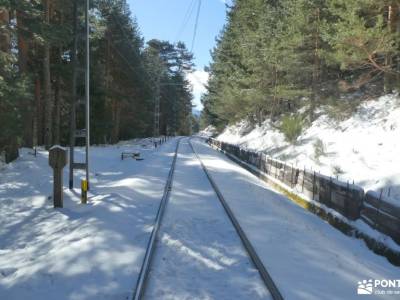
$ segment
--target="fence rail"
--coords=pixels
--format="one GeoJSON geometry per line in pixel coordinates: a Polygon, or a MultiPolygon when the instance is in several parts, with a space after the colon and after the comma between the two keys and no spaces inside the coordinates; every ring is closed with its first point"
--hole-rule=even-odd
{"type": "Polygon", "coordinates": [[[365,192],[362,187],[335,179],[334,178],[304,169],[300,169],[281,161],[268,157],[265,153],[246,150],[234,145],[223,142],[210,138],[207,142],[212,146],[223,151],[256,168],[260,171],[272,177],[290,187],[296,192],[301,193],[309,198],[335,210],[350,220],[356,220],[361,219],[375,229],[393,238],[396,242],[400,244],[400,206],[395,205],[394,200],[372,191],[365,192]]]}

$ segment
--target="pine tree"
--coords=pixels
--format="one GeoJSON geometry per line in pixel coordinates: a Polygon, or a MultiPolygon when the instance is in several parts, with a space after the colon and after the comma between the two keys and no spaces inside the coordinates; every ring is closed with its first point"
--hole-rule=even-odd
{"type": "MultiPolygon", "coordinates": [[[[76,89],[72,89],[73,75],[72,51],[74,47],[74,1],[48,0],[18,1],[9,0],[1,7],[0,96],[0,116],[2,120],[0,127],[0,151],[10,147],[44,145],[48,147],[55,143],[68,144],[71,103],[71,99],[76,91],[78,100],[84,96],[84,81],[79,79],[76,89]]],[[[137,23],[131,14],[126,0],[91,1],[91,62],[91,142],[95,143],[114,142],[124,139],[153,135],[154,85],[151,78],[152,65],[163,64],[164,71],[155,74],[165,74],[165,81],[187,87],[183,88],[171,85],[165,93],[169,93],[173,105],[165,105],[164,118],[164,132],[173,127],[173,132],[177,132],[181,122],[180,117],[187,119],[188,112],[181,114],[182,107],[189,111],[191,93],[188,88],[184,73],[192,67],[187,51],[183,44],[175,46],[165,42],[164,57],[147,56],[137,23]],[[182,106],[182,98],[186,98],[186,105],[182,106]]],[[[77,33],[79,33],[77,59],[80,64],[84,63],[83,22],[84,8],[80,1],[76,1],[78,21],[77,33]]],[[[83,128],[84,122],[83,114],[77,114],[77,128],[83,128]]],[[[170,102],[165,96],[164,103],[170,102]]]]}
{"type": "Polygon", "coordinates": [[[400,62],[398,36],[400,25],[398,0],[334,0],[330,1],[314,0],[283,0],[279,1],[247,0],[235,0],[228,13],[227,23],[217,40],[212,56],[213,60],[209,68],[210,76],[207,94],[201,99],[204,106],[202,124],[212,124],[221,129],[227,124],[243,119],[259,124],[268,118],[277,126],[285,114],[295,114],[299,107],[304,106],[308,114],[300,116],[300,119],[307,117],[311,122],[315,117],[314,111],[322,104],[340,105],[341,95],[358,91],[379,95],[379,80],[387,93],[398,87],[400,62]],[[372,82],[376,88],[368,88],[372,82]]]}
{"type": "MultiPolygon", "coordinates": [[[[334,49],[333,55],[333,59],[337,61],[343,70],[348,70],[357,75],[357,79],[346,85],[345,88],[350,89],[358,89],[367,84],[377,77],[381,77],[384,75],[387,79],[392,74],[396,72],[396,66],[392,65],[394,53],[398,53],[398,44],[397,31],[391,22],[396,23],[398,22],[389,11],[393,12],[393,8],[399,5],[399,1],[373,0],[356,0],[350,1],[336,0],[329,2],[329,8],[331,12],[336,18],[334,22],[327,24],[326,37],[334,49]]],[[[385,87],[386,91],[391,90],[389,80],[385,80],[385,87]]]]}
{"type": "Polygon", "coordinates": [[[21,108],[24,107],[29,96],[29,82],[19,76],[16,53],[12,49],[12,39],[15,34],[15,32],[10,25],[10,6],[2,6],[0,9],[0,120],[0,153],[4,151],[6,158],[6,163],[18,157],[18,148],[22,130],[22,121],[21,108]]]}
{"type": "MultiPolygon", "coordinates": [[[[190,84],[186,79],[186,74],[192,72],[193,64],[193,56],[182,42],[174,45],[166,41],[152,40],[147,43],[149,44],[146,50],[148,54],[148,58],[152,58],[154,63],[149,65],[152,76],[152,80],[155,85],[159,85],[159,90],[155,89],[156,93],[159,92],[161,108],[160,123],[161,134],[171,134],[188,135],[191,131],[192,97],[190,84]]],[[[154,98],[159,95],[155,94],[154,98]]]]}

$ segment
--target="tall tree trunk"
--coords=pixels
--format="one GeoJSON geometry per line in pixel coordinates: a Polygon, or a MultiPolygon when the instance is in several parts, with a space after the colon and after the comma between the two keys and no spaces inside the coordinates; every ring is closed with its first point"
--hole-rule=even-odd
{"type": "MultiPolygon", "coordinates": [[[[6,30],[0,29],[0,51],[2,51],[8,53],[10,52],[10,35],[8,30],[6,30]]],[[[10,18],[9,13],[9,11],[3,7],[0,7],[0,26],[8,26],[10,18]]]]}
{"type": "MultiPolygon", "coordinates": [[[[105,51],[106,55],[105,60],[105,76],[104,78],[105,82],[104,82],[106,94],[105,92],[105,100],[107,104],[111,103],[112,111],[112,120],[114,120],[114,103],[112,99],[110,99],[109,95],[110,91],[109,90],[110,86],[111,74],[111,35],[109,30],[107,29],[106,33],[105,34],[106,38],[105,51]]],[[[114,142],[114,136],[113,129],[111,129],[111,132],[107,130],[107,135],[110,139],[111,137],[111,142],[114,142]]]]}
{"type": "MultiPolygon", "coordinates": [[[[10,19],[10,15],[8,10],[4,7],[0,7],[0,51],[5,53],[10,54],[11,50],[11,44],[10,33],[7,28],[9,25],[10,19]],[[4,29],[1,28],[4,27],[4,29]]],[[[0,151],[5,150],[5,159],[6,163],[11,162],[19,156],[18,149],[19,145],[18,144],[17,135],[13,135],[5,139],[5,145],[0,145],[0,151]]],[[[1,67],[0,69],[0,76],[1,74],[1,67]]]]}
{"type": "MultiPolygon", "coordinates": [[[[61,144],[61,107],[63,103],[63,95],[62,91],[63,83],[62,74],[60,70],[57,70],[55,78],[54,112],[53,140],[54,144],[61,144]]],[[[55,62],[59,68],[62,66],[62,60],[63,50],[62,46],[58,46],[54,52],[55,58],[55,62]]],[[[58,25],[64,27],[64,14],[63,10],[58,10],[58,14],[51,13],[58,16],[57,21],[58,25]]]]}
{"type": "MultiPolygon", "coordinates": [[[[384,89],[385,93],[390,93],[395,87],[399,88],[399,82],[398,84],[399,77],[396,73],[397,69],[394,53],[391,52],[386,54],[385,61],[385,65],[388,69],[388,72],[385,72],[384,77],[384,89]]],[[[399,4],[394,3],[398,1],[393,1],[387,8],[387,25],[390,32],[394,33],[398,32],[399,28],[399,4]]]]}
{"type": "Polygon", "coordinates": [[[120,124],[121,106],[118,100],[113,99],[112,104],[112,118],[113,124],[112,135],[111,137],[112,143],[117,143],[119,140],[120,124]]]}
{"type": "Polygon", "coordinates": [[[61,78],[60,74],[57,74],[56,77],[55,87],[54,110],[54,126],[53,130],[54,136],[54,144],[60,144],[60,124],[61,114],[60,116],[61,110],[61,105],[62,101],[61,96],[61,78]]]}
{"type": "MultiPolygon", "coordinates": [[[[400,41],[398,40],[397,39],[396,48],[396,53],[397,51],[396,58],[396,64],[395,69],[397,74],[396,77],[396,87],[397,91],[400,91],[400,41]]],[[[395,24],[394,28],[397,35],[399,35],[400,33],[400,4],[397,4],[396,7],[397,14],[396,15],[396,19],[394,23],[395,24]]]]}
{"type": "MultiPolygon", "coordinates": [[[[28,51],[29,47],[28,42],[25,36],[26,24],[25,20],[26,16],[23,11],[17,10],[16,13],[16,17],[18,29],[17,31],[18,37],[18,63],[19,71],[21,76],[25,76],[27,72],[28,64],[28,51]]],[[[34,144],[33,139],[33,129],[34,117],[35,103],[34,99],[31,99],[26,107],[21,111],[24,111],[23,122],[23,145],[27,147],[33,147],[34,144]]]]}
{"type": "Polygon", "coordinates": [[[258,126],[261,126],[262,125],[263,117],[263,109],[259,106],[257,104],[257,108],[256,113],[258,126]]]}
{"type": "Polygon", "coordinates": [[[26,30],[25,22],[25,13],[17,9],[16,13],[16,17],[18,29],[17,31],[18,33],[18,61],[19,71],[22,73],[26,73],[27,71],[28,55],[28,43],[24,34],[24,30],[26,30]]]}
{"type": "Polygon", "coordinates": [[[275,64],[274,71],[274,93],[272,102],[271,115],[271,121],[274,121],[275,117],[278,113],[279,109],[279,101],[277,91],[278,93],[278,69],[277,64],[275,64]]]}
{"type": "Polygon", "coordinates": [[[316,8],[315,13],[315,22],[314,45],[314,57],[312,79],[312,91],[310,107],[310,122],[312,122],[315,118],[314,114],[319,95],[320,70],[320,52],[319,54],[320,48],[320,8],[316,8]]]}
{"type": "Polygon", "coordinates": [[[32,130],[33,142],[33,146],[37,146],[41,140],[39,136],[39,128],[41,128],[41,119],[42,121],[41,114],[41,82],[39,76],[35,79],[35,103],[34,114],[32,130]]]}
{"type": "MultiPolygon", "coordinates": [[[[52,145],[52,124],[53,104],[51,90],[51,83],[50,60],[50,46],[47,40],[44,47],[43,71],[44,85],[44,127],[44,142],[47,149],[52,145]]],[[[50,25],[50,0],[43,0],[44,12],[44,20],[47,25],[50,25]]]]}

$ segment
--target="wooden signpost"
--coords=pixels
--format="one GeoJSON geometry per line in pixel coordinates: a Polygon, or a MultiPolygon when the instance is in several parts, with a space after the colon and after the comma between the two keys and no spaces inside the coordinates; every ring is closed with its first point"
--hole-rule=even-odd
{"type": "Polygon", "coordinates": [[[68,162],[67,157],[67,149],[57,145],[52,147],[49,151],[49,164],[53,169],[53,199],[54,207],[58,207],[63,208],[63,169],[68,162]]]}

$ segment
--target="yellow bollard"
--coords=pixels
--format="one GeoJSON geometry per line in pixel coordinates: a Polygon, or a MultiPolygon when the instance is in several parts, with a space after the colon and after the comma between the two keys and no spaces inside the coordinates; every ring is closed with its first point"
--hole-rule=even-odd
{"type": "Polygon", "coordinates": [[[81,180],[81,202],[82,204],[86,204],[87,202],[87,191],[88,189],[87,180],[81,180]]]}

